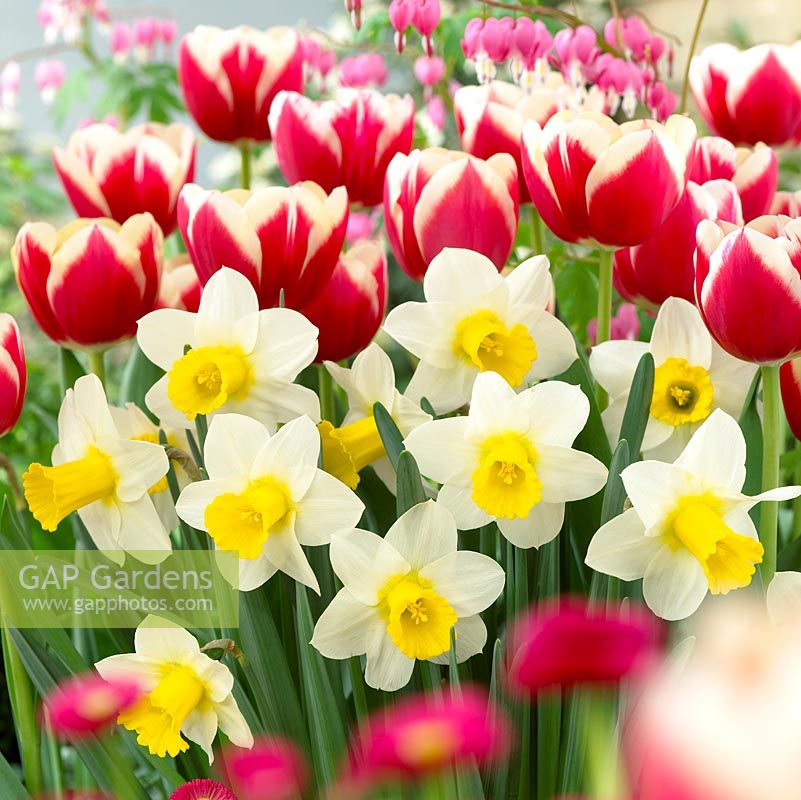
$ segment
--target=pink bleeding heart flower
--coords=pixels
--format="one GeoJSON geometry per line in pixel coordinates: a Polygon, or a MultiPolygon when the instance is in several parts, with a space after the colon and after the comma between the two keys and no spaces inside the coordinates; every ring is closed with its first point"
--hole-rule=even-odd
{"type": "Polygon", "coordinates": [[[312,302],[301,310],[304,316],[319,329],[318,348],[315,360],[318,364],[327,361],[337,362],[355,355],[365,349],[374,338],[383,320],[386,307],[388,287],[387,261],[382,247],[374,242],[362,240],[342,254],[328,283],[312,302]]]}
{"type": "Polygon", "coordinates": [[[410,27],[415,16],[416,9],[415,0],[392,0],[389,6],[388,12],[390,23],[395,32],[394,39],[397,51],[401,53],[405,47],[406,31],[410,27]]]}
{"type": "Polygon", "coordinates": [[[533,120],[525,123],[522,139],[522,159],[525,177],[533,203],[549,228],[561,239],[571,242],[595,242],[606,247],[620,247],[641,244],[658,228],[677,204],[685,189],[688,168],[693,159],[696,134],[695,124],[687,117],[671,116],[664,125],[651,120],[635,120],[619,125],[607,116],[599,113],[562,111],[552,116],[543,128],[533,120]]]}
{"type": "Polygon", "coordinates": [[[328,194],[311,181],[288,187],[271,187],[258,190],[208,191],[189,183],[180,194],[178,209],[178,223],[189,254],[202,285],[223,266],[239,271],[249,279],[258,294],[260,308],[270,308],[278,305],[282,290],[285,305],[296,310],[307,304],[321,291],[331,277],[344,241],[348,217],[348,196],[345,188],[339,187],[328,194]]]}
{"type": "Polygon", "coordinates": [[[801,225],[801,219],[790,220],[785,217],[763,216],[749,222],[745,227],[737,228],[724,222],[702,221],[697,228],[696,272],[695,283],[696,302],[708,328],[721,347],[737,358],[759,364],[779,363],[801,354],[801,225]]]}
{"type": "Polygon", "coordinates": [[[157,37],[164,45],[169,46],[174,42],[177,37],[178,31],[178,24],[177,20],[171,19],[164,19],[157,22],[157,37]]]}
{"type": "Polygon", "coordinates": [[[724,179],[732,181],[738,190],[742,203],[743,216],[746,222],[769,212],[778,181],[778,163],[776,155],[772,148],[760,143],[753,148],[745,147],[736,147],[723,137],[699,137],[696,147],[696,156],[689,174],[689,179],[697,183],[704,183],[711,180],[724,179]]]}
{"type": "Polygon", "coordinates": [[[142,689],[138,682],[125,679],[105,680],[94,673],[73,678],[60,685],[44,698],[45,722],[60,736],[72,739],[78,739],[96,734],[111,726],[116,720],[119,713],[133,706],[141,697],[142,689]]]}
{"type": "Polygon", "coordinates": [[[383,57],[377,53],[366,53],[342,59],[339,64],[340,85],[353,88],[380,87],[386,82],[388,75],[387,65],[383,57]]]}
{"type": "Polygon", "coordinates": [[[558,72],[550,72],[545,84],[526,91],[514,84],[496,80],[482,86],[467,86],[459,88],[454,95],[454,114],[463,149],[473,155],[486,159],[497,153],[509,153],[515,160],[518,170],[520,202],[526,202],[530,200],[524,176],[520,144],[523,128],[527,120],[533,120],[542,126],[559,110],[564,81],[558,72]]]}
{"type": "Polygon", "coordinates": [[[522,66],[528,71],[534,70],[538,63],[547,56],[553,44],[553,37],[541,20],[534,21],[528,17],[520,17],[515,20],[512,35],[512,49],[516,57],[520,59],[522,66]]]}
{"type": "Polygon", "coordinates": [[[53,163],[76,213],[84,217],[110,217],[121,223],[134,215],[149,211],[168,236],[176,228],[176,208],[179,193],[185,184],[194,178],[196,146],[194,135],[188,127],[177,123],[170,125],[151,123],[134,126],[123,133],[107,122],[89,125],[73,133],[66,148],[54,147],[53,163]]]}
{"type": "Polygon", "coordinates": [[[0,72],[0,105],[4,108],[12,108],[15,106],[21,83],[21,69],[19,63],[15,61],[8,61],[0,72]]]}
{"type": "Polygon", "coordinates": [[[791,46],[763,44],[742,51],[730,44],[718,43],[706,48],[691,61],[690,84],[698,107],[705,121],[719,135],[735,143],[781,145],[797,141],[801,133],[801,42],[791,46]]]}
{"type": "Polygon", "coordinates": [[[518,221],[518,177],[514,159],[506,153],[500,153],[485,160],[457,151],[429,148],[395,156],[387,171],[384,193],[384,217],[388,238],[394,254],[403,270],[415,280],[422,280],[430,261],[446,247],[457,247],[477,251],[487,256],[500,271],[504,266],[514,245],[518,221]]]}
{"type": "Polygon", "coordinates": [[[345,186],[351,201],[371,208],[381,202],[385,173],[390,162],[397,153],[408,153],[412,145],[415,108],[412,96],[384,95],[372,90],[343,90],[335,101],[317,102],[294,92],[282,92],[277,97],[270,114],[270,123],[278,165],[289,183],[312,180],[330,192],[338,186],[345,186]]]}
{"type": "Polygon", "coordinates": [[[432,87],[441,81],[445,74],[446,67],[444,61],[439,57],[420,56],[414,61],[413,71],[416,78],[424,87],[432,87]]]}
{"type": "Polygon", "coordinates": [[[695,303],[694,279],[695,275],[694,258],[696,246],[696,229],[701,220],[723,220],[739,225],[743,224],[739,195],[731,181],[717,180],[700,185],[690,181],[678,204],[652,235],[641,244],[616,251],[614,258],[614,285],[623,298],[654,311],[669,297],[676,296],[695,303]]]}
{"type": "Polygon", "coordinates": [[[55,59],[39,61],[36,65],[34,72],[34,80],[42,102],[46,105],[51,105],[57,92],[63,85],[66,79],[67,73],[66,65],[62,61],[55,59]]]}
{"type": "Polygon", "coordinates": [[[23,406],[27,382],[27,371],[24,347],[19,329],[13,317],[6,313],[0,313],[0,436],[4,436],[13,429],[19,419],[23,406]]]}
{"type": "Polygon", "coordinates": [[[124,22],[113,24],[110,34],[110,50],[116,62],[124,62],[128,57],[133,45],[133,32],[130,26],[124,22]]]}
{"type": "Polygon", "coordinates": [[[648,668],[659,649],[660,629],[651,613],[634,605],[618,609],[595,606],[583,599],[563,598],[553,602],[544,602],[518,621],[514,635],[508,677],[510,686],[520,692],[536,695],[542,691],[555,688],[567,689],[579,685],[609,686],[648,668]]]}
{"type": "Polygon", "coordinates": [[[199,26],[181,40],[178,69],[180,85],[190,114],[206,135],[217,141],[232,142],[242,139],[269,141],[268,113],[277,94],[283,90],[301,91],[303,84],[303,57],[298,34],[292,28],[278,27],[260,31],[248,26],[242,26],[228,30],[207,26],[199,26]]]}
{"type": "Polygon", "coordinates": [[[250,750],[228,746],[222,750],[221,757],[223,774],[236,793],[235,800],[293,800],[302,796],[308,781],[308,766],[303,755],[294,743],[285,739],[265,736],[257,739],[250,750]]]}

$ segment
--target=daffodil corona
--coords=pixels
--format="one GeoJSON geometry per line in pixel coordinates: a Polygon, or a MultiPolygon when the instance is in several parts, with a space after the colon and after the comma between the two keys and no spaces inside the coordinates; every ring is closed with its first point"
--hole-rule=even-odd
{"type": "Polygon", "coordinates": [[[367,653],[366,680],[371,687],[393,692],[408,683],[416,660],[448,661],[452,630],[455,636],[456,660],[462,662],[483,649],[488,632],[478,615],[498,597],[504,585],[504,574],[497,562],[476,552],[457,551],[457,531],[452,515],[442,506],[429,501],[416,505],[400,517],[384,538],[360,529],[343,530],[331,538],[331,563],[344,586],[318,620],[311,643],[326,657],[340,659],[367,653]]]}
{"type": "Polygon", "coordinates": [[[622,340],[605,342],[593,348],[590,358],[590,365],[594,376],[610,396],[610,404],[603,414],[604,425],[611,442],[617,441],[634,373],[643,354],[651,351],[655,364],[654,387],[642,449],[646,457],[669,461],[675,459],[700,425],[717,407],[736,417],[740,414],[757,367],[730,356],[710,336],[697,309],[685,300],[671,296],[661,307],[653,331],[650,343],[622,340]]]}
{"type": "Polygon", "coordinates": [[[518,394],[499,374],[490,372],[479,374],[474,383],[469,415],[436,420],[416,428],[404,441],[418,463],[422,474],[442,485],[437,501],[453,512],[458,527],[463,530],[477,528],[496,520],[503,535],[518,547],[540,546],[556,537],[562,525],[565,502],[594,495],[605,484],[607,472],[602,463],[588,454],[572,449],[571,445],[585,424],[589,413],[589,401],[578,387],[555,381],[539,384],[518,394]]]}
{"type": "Polygon", "coordinates": [[[476,375],[489,371],[499,374],[515,389],[525,388],[532,380],[552,377],[565,371],[576,358],[575,342],[568,329],[546,309],[552,299],[553,287],[547,257],[539,256],[528,259],[503,278],[489,259],[479,253],[461,249],[445,249],[432,260],[424,279],[425,302],[406,302],[390,312],[385,323],[385,331],[420,360],[406,393],[415,400],[425,397],[439,414],[452,411],[468,402],[476,375]]]}
{"type": "Polygon", "coordinates": [[[751,497],[741,494],[745,476],[746,447],[742,432],[734,419],[718,408],[701,425],[673,465],[657,461],[638,462],[625,469],[621,477],[633,507],[607,523],[596,533],[589,547],[585,562],[593,569],[627,580],[643,579],[643,593],[648,606],[659,616],[670,620],[686,618],[699,607],[707,593],[724,594],[749,585],[765,553],[747,511],[759,502],[789,499],[801,495],[801,487],[783,487],[751,497]]]}
{"type": "Polygon", "coordinates": [[[24,493],[32,514],[46,531],[55,531],[59,523],[72,513],[77,512],[96,546],[121,563],[124,551],[136,551],[141,560],[150,560],[146,551],[153,551],[152,559],[163,560],[171,549],[169,536],[153,504],[149,489],[160,484],[170,467],[163,446],[146,441],[130,439],[116,427],[101,382],[92,374],[78,379],[73,389],[68,390],[59,413],[59,443],[53,453],[53,467],[33,462],[23,476],[24,493]]]}
{"type": "Polygon", "coordinates": [[[274,436],[259,422],[243,415],[221,414],[212,419],[205,442],[205,465],[210,479],[193,483],[184,488],[176,506],[177,514],[194,528],[207,531],[218,550],[236,554],[239,559],[239,589],[249,591],[262,585],[278,570],[319,592],[318,583],[301,547],[327,544],[335,531],[357,525],[365,506],[358,497],[338,480],[317,468],[321,440],[309,417],[301,417],[285,425],[274,436]]]}
{"type": "Polygon", "coordinates": [[[120,713],[116,722],[137,734],[137,742],[157,757],[176,756],[190,749],[187,739],[200,745],[212,763],[213,759],[212,745],[218,729],[222,730],[233,744],[246,748],[253,747],[253,738],[232,694],[233,676],[227,667],[203,653],[195,637],[183,629],[159,617],[149,616],[138,627],[135,636],[135,653],[110,656],[94,665],[103,678],[137,680],[144,696],[133,706],[120,713]]]}
{"type": "Polygon", "coordinates": [[[311,363],[317,351],[317,329],[298,312],[285,308],[259,309],[257,294],[247,278],[234,270],[223,268],[211,277],[205,287],[197,314],[176,309],[157,309],[139,320],[138,343],[147,357],[167,373],[151,387],[146,397],[148,408],[164,423],[174,427],[189,428],[197,416],[225,412],[243,413],[262,420],[272,428],[303,414],[319,421],[319,402],[314,392],[293,382],[302,369],[311,363]]]}
{"type": "Polygon", "coordinates": [[[432,418],[414,402],[400,393],[395,387],[395,373],[389,356],[376,344],[372,344],[355,358],[350,369],[327,361],[324,366],[347,395],[349,408],[341,425],[336,428],[330,420],[325,420],[318,426],[322,442],[323,468],[354,490],[360,482],[359,472],[367,466],[372,466],[380,478],[392,489],[395,484],[395,472],[388,459],[373,413],[375,404],[381,403],[404,435],[432,418]]]}

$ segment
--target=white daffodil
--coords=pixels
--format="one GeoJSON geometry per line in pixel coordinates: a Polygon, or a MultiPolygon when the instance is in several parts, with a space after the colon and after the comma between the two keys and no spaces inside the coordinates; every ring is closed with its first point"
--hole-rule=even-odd
{"type": "Polygon", "coordinates": [[[114,423],[101,382],[95,375],[78,378],[73,389],[68,389],[58,416],[59,442],[53,451],[51,468],[34,462],[23,475],[24,493],[32,514],[45,530],[52,531],[72,512],[76,511],[97,548],[119,563],[124,561],[123,551],[132,551],[143,561],[162,561],[171,549],[169,536],[154,506],[149,490],[163,479],[170,466],[163,447],[146,441],[131,440],[119,432],[114,423]],[[155,551],[149,558],[146,551],[155,551]]]}
{"type": "Polygon", "coordinates": [[[767,610],[774,625],[778,627],[790,626],[798,629],[801,622],[801,573],[793,571],[776,572],[767,590],[766,596],[767,610]]]}
{"type": "Polygon", "coordinates": [[[418,405],[396,389],[394,368],[389,356],[374,342],[355,358],[351,368],[345,368],[327,360],[325,366],[333,378],[345,392],[348,398],[349,408],[341,426],[335,428],[331,421],[325,420],[319,425],[322,447],[324,469],[354,490],[360,482],[359,472],[370,464],[381,479],[393,490],[395,485],[395,474],[387,456],[373,414],[374,405],[380,401],[404,436],[417,426],[432,419],[418,405]]]}
{"type": "Polygon", "coordinates": [[[138,682],[144,695],[137,704],[121,713],[117,723],[137,733],[137,742],[158,757],[175,756],[190,749],[187,739],[198,744],[208,756],[210,764],[213,760],[212,743],[219,728],[235,746],[249,748],[254,744],[252,734],[232,694],[234,679],[228,667],[201,652],[198,640],[183,628],[157,616],[148,616],[137,629],[134,640],[135,653],[110,656],[94,665],[103,679],[126,679],[138,682]]]}
{"type": "Polygon", "coordinates": [[[495,520],[504,536],[515,546],[526,548],[550,542],[558,533],[563,523],[565,503],[593,495],[605,485],[607,468],[591,455],[571,449],[571,445],[586,423],[589,412],[589,402],[579,387],[556,381],[544,382],[517,394],[500,375],[489,372],[480,374],[474,383],[468,416],[435,420],[418,427],[406,438],[405,444],[416,460],[423,475],[442,485],[437,501],[452,512],[460,530],[477,528],[495,520]]]}
{"type": "Polygon", "coordinates": [[[317,351],[317,329],[299,312],[284,308],[259,309],[256,292],[246,277],[234,270],[223,268],[214,274],[205,286],[197,313],[174,309],[157,309],[139,320],[137,339],[140,347],[148,358],[167,373],[147,392],[146,401],[149,409],[168,426],[188,428],[197,415],[210,415],[220,411],[242,413],[264,421],[270,428],[307,413],[314,421],[319,421],[319,403],[314,392],[293,382],[302,369],[312,362],[317,351]]]}
{"type": "Polygon", "coordinates": [[[696,307],[684,299],[671,297],[661,306],[652,334],[650,344],[623,340],[607,341],[593,348],[590,357],[590,365],[593,375],[610,397],[610,404],[603,414],[604,425],[611,442],[617,442],[636,367],[644,353],[650,352],[654,358],[655,372],[653,396],[642,448],[645,457],[673,462],[702,422],[718,407],[738,419],[758,366],[733,358],[712,339],[696,307]]]}
{"type": "Polygon", "coordinates": [[[359,528],[340,532],[331,537],[331,565],[344,586],[319,618],[310,643],[327,658],[342,659],[366,653],[366,683],[374,688],[392,692],[408,684],[416,660],[428,660],[442,665],[448,662],[451,628],[455,631],[456,658],[459,663],[482,651],[488,634],[479,614],[493,603],[504,587],[504,573],[493,559],[472,551],[457,551],[457,529],[452,515],[440,505],[430,501],[416,505],[401,516],[383,538],[359,528]]]}
{"type": "Polygon", "coordinates": [[[577,357],[574,339],[564,324],[546,310],[554,290],[546,256],[535,256],[522,263],[504,279],[490,260],[483,255],[469,250],[447,248],[433,259],[426,273],[423,285],[426,302],[407,302],[391,310],[383,327],[391,337],[421,360],[406,391],[408,396],[418,401],[425,396],[438,413],[447,413],[465,404],[469,399],[475,377],[486,370],[498,373],[514,388],[524,388],[533,381],[552,377],[565,371],[577,357]]]}
{"type": "Polygon", "coordinates": [[[688,617],[699,607],[707,593],[722,594],[749,585],[764,552],[748,512],[758,502],[790,499],[801,494],[801,487],[782,487],[751,497],[741,494],[745,478],[746,447],[744,437],[736,421],[719,408],[703,423],[675,462],[643,461],[628,466],[621,474],[632,507],[602,526],[591,541],[585,562],[595,570],[629,581],[643,578],[643,592],[647,605],[659,616],[670,621],[688,617]]]}
{"type": "MultiPolygon", "coordinates": [[[[159,445],[160,441],[159,435],[160,429],[135,403],[128,403],[123,407],[110,406],[109,409],[118,432],[124,438],[137,441],[144,441],[159,445]]],[[[149,489],[149,493],[166,529],[172,530],[179,524],[175,511],[175,505],[169,489],[168,481],[166,475],[149,489]]],[[[186,429],[164,429],[168,444],[185,452],[190,452],[186,429]]],[[[172,461],[179,486],[185,486],[189,481],[188,477],[178,463],[172,461]]]]}
{"type": "Polygon", "coordinates": [[[179,517],[195,528],[207,531],[219,550],[235,553],[239,558],[239,589],[249,591],[261,586],[278,570],[319,592],[318,582],[301,547],[328,544],[334,532],[357,524],[365,507],[360,499],[337,479],[317,468],[321,442],[316,427],[308,417],[301,417],[285,425],[273,436],[259,421],[237,414],[222,414],[212,419],[204,446],[204,463],[210,479],[189,484],[181,493],[176,508],[179,517]]]}

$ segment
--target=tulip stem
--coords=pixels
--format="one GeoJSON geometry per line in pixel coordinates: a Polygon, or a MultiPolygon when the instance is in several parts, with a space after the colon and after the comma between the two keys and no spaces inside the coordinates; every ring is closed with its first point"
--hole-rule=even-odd
{"type": "Polygon", "coordinates": [[[329,421],[333,426],[337,424],[336,416],[335,401],[333,390],[332,378],[325,366],[321,364],[317,367],[318,375],[318,392],[320,403],[321,419],[329,421]]]}
{"type": "Polygon", "coordinates": [[[98,352],[89,352],[89,366],[90,372],[97,376],[104,387],[106,382],[105,359],[105,353],[103,350],[98,352]]]}
{"type": "MultiPolygon", "coordinates": [[[[779,483],[779,469],[781,450],[781,402],[779,376],[779,365],[763,365],[761,369],[763,401],[763,442],[762,487],[763,492],[776,488],[779,483]]],[[[776,571],[778,518],[778,502],[762,502],[760,514],[760,540],[764,549],[764,554],[761,569],[763,587],[767,589],[776,571]]]]}
{"type": "Polygon", "coordinates": [[[613,251],[604,249],[600,252],[598,282],[597,325],[596,339],[595,343],[599,344],[610,339],[611,335],[612,293],[613,251]]]}
{"type": "Polygon", "coordinates": [[[702,0],[687,57],[683,78],[680,104],[677,112],[683,115],[686,111],[689,90],[691,64],[698,42],[709,0],[702,0]]]}
{"type": "Polygon", "coordinates": [[[242,188],[247,190],[251,189],[252,160],[252,145],[249,139],[244,139],[239,142],[238,147],[240,151],[241,161],[241,176],[242,188]]]}
{"type": "Polygon", "coordinates": [[[545,252],[544,247],[544,242],[542,218],[532,204],[531,211],[531,245],[535,254],[542,254],[545,252]]]}

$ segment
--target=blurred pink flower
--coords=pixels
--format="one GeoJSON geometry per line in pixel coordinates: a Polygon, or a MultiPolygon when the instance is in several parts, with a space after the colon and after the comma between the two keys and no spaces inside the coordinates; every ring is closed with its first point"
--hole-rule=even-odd
{"type": "MultiPolygon", "coordinates": [[[[611,321],[611,339],[630,340],[636,340],[640,330],[640,323],[636,308],[633,304],[627,303],[621,303],[616,314],[613,317],[611,321]]],[[[588,323],[587,330],[587,334],[590,342],[595,343],[597,332],[597,320],[593,319],[588,323]]]]}
{"type": "Polygon", "coordinates": [[[66,80],[67,72],[67,68],[63,61],[55,59],[46,59],[38,62],[35,68],[34,75],[35,83],[40,94],[42,102],[46,105],[52,104],[56,94],[66,80]]]}
{"type": "MultiPolygon", "coordinates": [[[[308,770],[304,757],[298,748],[288,740],[275,737],[264,737],[256,740],[252,749],[248,750],[231,746],[224,748],[221,759],[222,764],[221,768],[226,780],[235,790],[237,800],[289,800],[301,796],[307,781],[308,770]]],[[[220,800],[227,800],[227,795],[220,800]]]]}

